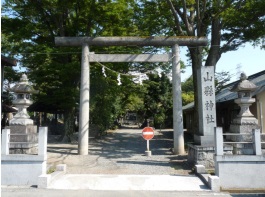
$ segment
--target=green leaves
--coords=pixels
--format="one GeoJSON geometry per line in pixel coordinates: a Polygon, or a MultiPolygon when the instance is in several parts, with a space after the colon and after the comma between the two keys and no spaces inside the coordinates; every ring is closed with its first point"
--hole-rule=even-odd
{"type": "Polygon", "coordinates": [[[247,1],[236,1],[229,6],[229,8],[225,10],[222,14],[223,22],[223,28],[228,30],[223,34],[223,40],[226,40],[234,38],[236,40],[241,41],[241,43],[248,42],[250,41],[255,43],[259,43],[261,39],[264,39],[265,33],[265,15],[264,10],[265,2],[261,0],[249,0],[247,1]]]}
{"type": "MultiPolygon", "coordinates": [[[[21,60],[20,64],[26,68],[30,79],[35,84],[35,88],[39,90],[39,94],[35,96],[35,100],[50,106],[54,106],[58,109],[65,112],[65,130],[73,128],[66,125],[74,125],[70,121],[75,121],[68,117],[72,117],[70,113],[74,113],[74,108],[78,108],[79,97],[81,54],[81,48],[61,47],[55,47],[54,40],[54,36],[108,36],[135,35],[135,32],[139,32],[137,26],[133,25],[134,8],[137,4],[132,0],[106,1],[88,0],[80,1],[70,0],[66,1],[58,0],[27,1],[7,0],[3,3],[2,16],[2,52],[6,54],[12,54],[21,60]]],[[[100,125],[103,130],[108,128],[121,113],[123,113],[121,108],[124,88],[117,85],[117,75],[109,73],[108,78],[102,78],[101,67],[91,63],[91,121],[100,125]]],[[[129,64],[106,64],[112,69],[123,74],[129,72],[129,64]]],[[[100,53],[108,50],[115,51],[122,49],[113,47],[111,49],[91,47],[90,50],[100,53]]],[[[132,80],[121,77],[123,87],[130,84],[132,80]]],[[[74,131],[66,131],[67,136],[74,131]]],[[[140,50],[136,47],[134,50],[140,50]]]]}
{"type": "Polygon", "coordinates": [[[155,127],[159,127],[159,128],[163,125],[164,127],[167,121],[168,126],[172,124],[171,114],[172,116],[172,85],[170,82],[168,77],[163,73],[162,74],[161,79],[158,75],[154,74],[150,74],[148,75],[149,79],[145,81],[144,85],[146,86],[146,92],[144,95],[144,99],[145,111],[146,117],[154,117],[155,125],[155,127]]]}
{"type": "Polygon", "coordinates": [[[193,78],[191,75],[186,81],[182,82],[182,105],[184,106],[194,101],[194,93],[193,78]]]}

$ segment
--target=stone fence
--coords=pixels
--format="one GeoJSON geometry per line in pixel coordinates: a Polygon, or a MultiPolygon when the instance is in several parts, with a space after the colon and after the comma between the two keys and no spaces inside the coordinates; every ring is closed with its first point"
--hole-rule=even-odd
{"type": "Polygon", "coordinates": [[[38,185],[38,177],[46,174],[47,150],[47,127],[40,127],[38,137],[38,155],[18,154],[9,154],[10,129],[4,129],[2,130],[1,165],[1,181],[2,185],[38,185]]]}
{"type": "MultiPolygon", "coordinates": [[[[262,152],[261,147],[261,135],[259,129],[252,129],[252,137],[253,155],[244,155],[224,154],[223,148],[225,143],[236,143],[240,144],[243,143],[251,143],[249,142],[223,142],[223,132],[221,127],[217,127],[215,130],[215,175],[219,177],[220,190],[251,190],[265,191],[265,156],[262,152]]],[[[241,134],[230,134],[233,135],[243,135],[241,134]]]]}

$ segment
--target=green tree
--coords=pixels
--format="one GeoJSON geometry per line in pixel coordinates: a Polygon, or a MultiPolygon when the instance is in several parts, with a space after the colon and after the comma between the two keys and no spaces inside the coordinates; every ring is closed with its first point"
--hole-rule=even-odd
{"type": "Polygon", "coordinates": [[[265,24],[265,13],[264,11],[265,1],[261,0],[212,0],[169,0],[165,1],[153,0],[141,0],[141,13],[138,20],[142,29],[155,35],[198,36],[206,36],[211,41],[207,47],[188,47],[188,50],[191,61],[195,94],[195,109],[197,109],[198,98],[197,89],[197,84],[198,82],[196,72],[201,66],[215,66],[223,53],[238,49],[243,44],[250,41],[256,44],[262,44],[264,48],[265,24]]]}
{"type": "MultiPolygon", "coordinates": [[[[3,52],[11,56],[15,54],[20,60],[21,64],[25,67],[31,81],[33,81],[40,93],[37,97],[36,100],[55,106],[64,111],[65,139],[68,140],[74,130],[74,119],[75,109],[78,108],[80,75],[81,49],[67,47],[63,48],[55,47],[54,42],[54,37],[59,36],[111,36],[132,35],[138,31],[137,27],[131,24],[132,18],[134,14],[133,9],[135,5],[134,1],[130,0],[121,0],[112,2],[91,0],[77,1],[72,0],[66,1],[58,0],[54,1],[48,0],[32,0],[28,1],[6,0],[2,7],[2,35],[8,35],[2,43],[2,48],[3,52]]],[[[114,94],[114,87],[107,91],[105,91],[109,86],[101,92],[96,92],[100,95],[100,99],[107,97],[102,102],[110,103],[116,101],[112,99],[114,94]]],[[[108,117],[109,111],[113,111],[112,107],[105,106],[103,113],[108,117]]],[[[97,113],[98,108],[92,103],[92,109],[97,113]]],[[[123,72],[124,68],[119,67],[115,68],[119,72],[123,72]]],[[[99,49],[95,47],[90,49],[96,52],[103,49],[99,49]]],[[[96,85],[96,83],[92,83],[91,86],[96,85]]],[[[93,77],[97,80],[100,77],[93,77]]],[[[112,121],[108,119],[105,121],[112,121]]],[[[103,106],[98,104],[97,106],[103,106]]]]}
{"type": "Polygon", "coordinates": [[[3,103],[8,105],[12,105],[12,101],[13,97],[9,90],[10,89],[12,84],[19,82],[20,76],[21,78],[21,73],[16,72],[13,67],[11,67],[7,66],[9,67],[4,67],[3,74],[4,77],[2,87],[3,87],[3,91],[1,97],[2,95],[2,101],[3,103]]]}
{"type": "Polygon", "coordinates": [[[144,81],[144,85],[146,89],[146,92],[144,96],[145,114],[146,118],[150,117],[154,117],[154,126],[158,128],[161,128],[169,125],[172,126],[172,85],[168,77],[167,77],[163,72],[160,78],[157,74],[148,74],[149,80],[144,81]]]}
{"type": "Polygon", "coordinates": [[[123,107],[127,110],[125,111],[132,111],[132,112],[134,111],[139,112],[137,111],[142,111],[144,107],[144,102],[142,98],[136,93],[132,93],[134,94],[129,94],[127,100],[125,102],[125,107],[123,107]]]}
{"type": "Polygon", "coordinates": [[[193,78],[192,75],[188,78],[183,82],[182,81],[181,87],[182,85],[182,92],[194,92],[193,78]]]}
{"type": "Polygon", "coordinates": [[[193,79],[191,75],[190,77],[183,82],[181,83],[182,89],[182,102],[183,106],[184,106],[194,101],[194,92],[193,79]]]}
{"type": "MultiPolygon", "coordinates": [[[[186,81],[182,82],[182,100],[183,106],[188,104],[194,101],[194,93],[193,78],[191,75],[186,81]]],[[[228,72],[222,71],[224,72],[216,72],[215,75],[215,89],[216,95],[227,83],[228,82],[229,82],[232,75],[228,72]]]]}
{"type": "Polygon", "coordinates": [[[218,93],[224,86],[225,85],[230,81],[232,75],[228,72],[223,71],[221,72],[216,72],[215,75],[215,83],[216,93],[218,93]]]}

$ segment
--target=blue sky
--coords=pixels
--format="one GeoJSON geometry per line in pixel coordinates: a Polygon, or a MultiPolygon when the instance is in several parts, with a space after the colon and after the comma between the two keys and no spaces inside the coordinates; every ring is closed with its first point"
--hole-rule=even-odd
{"type": "MultiPolygon", "coordinates": [[[[228,71],[233,75],[235,75],[231,78],[230,82],[232,82],[238,79],[240,75],[237,75],[238,71],[237,67],[240,66],[240,71],[242,72],[244,71],[247,75],[248,76],[254,74],[263,70],[265,70],[265,50],[261,50],[259,46],[254,48],[251,44],[246,44],[245,47],[241,47],[236,51],[234,51],[228,52],[222,55],[216,66],[216,72],[227,71],[228,71]]],[[[188,78],[191,74],[191,67],[189,67],[183,75],[182,73],[181,80],[183,81],[188,78]]],[[[186,61],[186,56],[185,58],[186,49],[185,47],[181,47],[181,58],[185,63],[186,61]]]]}

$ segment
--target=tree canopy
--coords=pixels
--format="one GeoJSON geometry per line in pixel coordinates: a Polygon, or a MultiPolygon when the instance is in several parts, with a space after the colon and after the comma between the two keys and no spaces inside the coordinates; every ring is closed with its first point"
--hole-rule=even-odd
{"type": "MultiPolygon", "coordinates": [[[[79,106],[80,65],[81,59],[81,48],[63,47],[56,47],[54,43],[54,37],[59,36],[160,36],[206,36],[210,41],[208,47],[188,47],[188,54],[190,58],[193,72],[193,84],[195,91],[195,107],[197,100],[196,88],[197,84],[196,71],[200,66],[215,66],[222,54],[237,49],[246,42],[251,42],[264,48],[265,22],[265,15],[264,11],[265,1],[261,0],[170,0],[163,1],[155,0],[119,0],[115,1],[103,0],[85,0],[81,1],[71,0],[66,1],[60,0],[31,0],[27,1],[7,0],[2,4],[2,54],[19,59],[21,65],[25,67],[30,79],[41,93],[36,96],[36,100],[49,104],[57,106],[65,112],[66,137],[74,130],[74,115],[79,106]]],[[[145,88],[139,88],[129,76],[121,75],[122,86],[117,85],[117,73],[125,74],[131,71],[145,72],[154,70],[158,66],[165,72],[170,71],[170,65],[152,64],[104,64],[114,72],[109,71],[107,79],[103,75],[101,66],[95,63],[91,65],[91,123],[99,124],[102,130],[108,128],[115,119],[127,109],[143,110],[139,108],[148,107],[157,114],[156,122],[164,122],[167,112],[160,113],[161,108],[158,104],[170,106],[170,102],[168,102],[169,82],[164,78],[159,79],[154,76],[150,75],[151,81],[144,83],[145,88]],[[143,98],[141,94],[145,91],[149,94],[157,89],[153,97],[157,107],[151,101],[149,106],[144,105],[148,98],[143,98]],[[155,99],[157,94],[161,94],[162,91],[163,97],[155,99]],[[134,91],[139,91],[140,95],[135,95],[134,91]],[[140,104],[138,109],[135,103],[140,104]]],[[[98,53],[106,52],[111,53],[152,53],[170,50],[167,48],[159,49],[151,47],[145,47],[141,48],[129,46],[127,47],[111,47],[105,48],[91,47],[91,51],[98,53]]],[[[186,93],[187,103],[190,99],[190,94],[186,93]]]]}
{"type": "MultiPolygon", "coordinates": [[[[198,99],[197,86],[198,82],[197,77],[197,70],[203,66],[215,66],[223,53],[236,50],[245,43],[250,41],[264,48],[265,31],[265,16],[264,7],[265,2],[262,0],[192,0],[168,0],[164,1],[154,0],[144,0],[146,1],[141,1],[142,17],[139,24],[147,31],[149,30],[154,34],[159,35],[163,34],[181,36],[206,36],[209,40],[209,45],[206,47],[188,47],[188,55],[190,56],[193,76],[193,83],[195,91],[195,108],[197,111],[198,99]],[[156,20],[152,20],[155,14],[156,20]],[[148,12],[147,16],[143,14],[148,12]],[[153,32],[149,29],[152,28],[153,32]]],[[[198,112],[195,115],[197,121],[195,121],[195,128],[198,120],[198,112]]]]}
{"type": "MultiPolygon", "coordinates": [[[[123,0],[115,2],[90,0],[80,1],[68,0],[70,1],[53,1],[49,0],[37,1],[28,1],[6,0],[2,7],[2,38],[2,53],[19,58],[20,64],[25,67],[31,81],[36,85],[36,89],[41,90],[35,99],[47,104],[55,105],[63,111],[65,116],[65,126],[66,136],[73,132],[74,128],[74,115],[79,106],[80,63],[81,61],[81,48],[79,49],[68,47],[63,48],[54,46],[54,36],[92,36],[132,35],[139,30],[131,24],[135,3],[131,0],[123,0]]],[[[91,76],[92,80],[91,87],[92,101],[91,106],[92,114],[98,114],[97,111],[101,111],[101,125],[107,128],[114,111],[115,102],[118,102],[115,96],[119,97],[120,90],[114,80],[118,76],[113,76],[103,81],[101,70],[94,64],[91,69],[91,76]]],[[[128,65],[114,65],[108,64],[110,68],[121,73],[128,72],[128,65]]],[[[91,49],[96,52],[107,49],[99,49],[95,47],[91,49]]],[[[92,115],[92,122],[98,123],[96,117],[92,115]]],[[[120,50],[120,48],[111,48],[110,51],[120,50]]],[[[133,50],[139,50],[138,48],[133,50]]]]}

